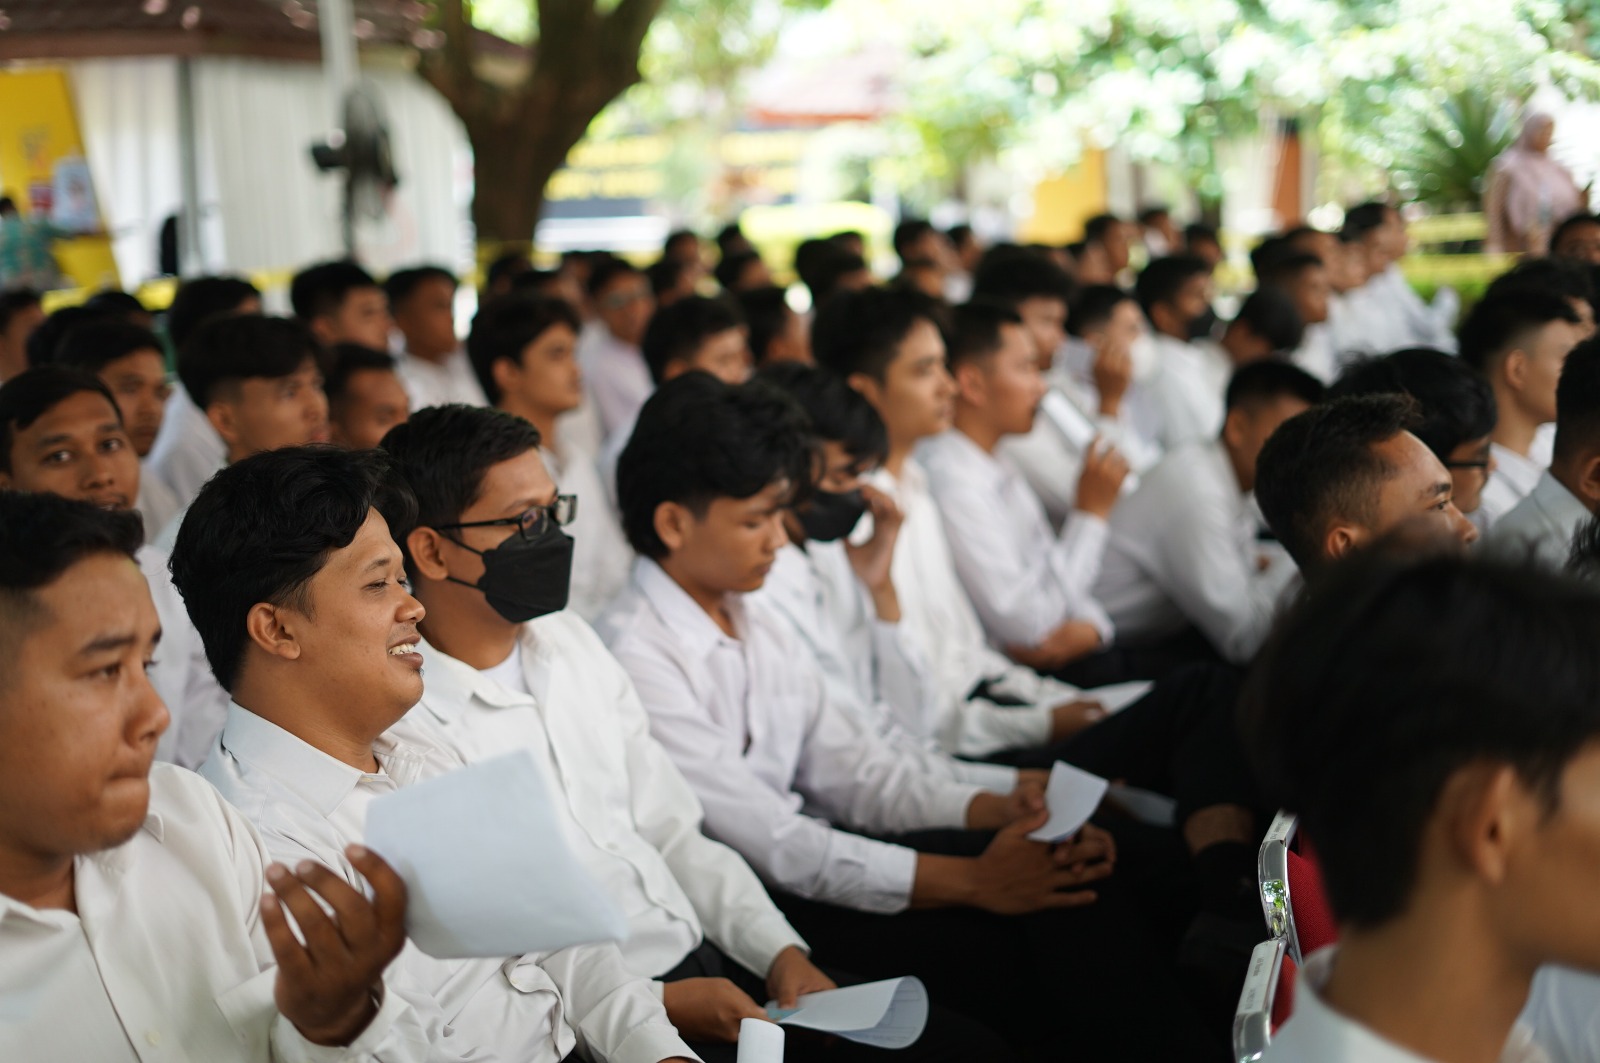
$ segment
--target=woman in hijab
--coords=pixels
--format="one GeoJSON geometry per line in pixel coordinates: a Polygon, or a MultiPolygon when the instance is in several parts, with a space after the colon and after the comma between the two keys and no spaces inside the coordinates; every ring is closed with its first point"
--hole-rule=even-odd
{"type": "Polygon", "coordinates": [[[1491,164],[1485,202],[1488,231],[1485,250],[1491,253],[1522,253],[1540,257],[1548,252],[1548,242],[1554,226],[1587,206],[1587,190],[1580,190],[1566,168],[1548,154],[1555,123],[1550,115],[1536,111],[1528,113],[1520,138],[1491,164]]]}

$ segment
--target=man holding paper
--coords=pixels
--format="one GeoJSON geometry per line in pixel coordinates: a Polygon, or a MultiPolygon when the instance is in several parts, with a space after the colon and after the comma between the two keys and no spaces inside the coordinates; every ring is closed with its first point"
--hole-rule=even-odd
{"type": "MultiPolygon", "coordinates": [[[[423,692],[417,628],[424,609],[406,590],[402,559],[375,507],[384,470],[373,452],[352,453],[324,446],[270,451],[234,464],[207,483],[185,517],[173,555],[173,574],[218,680],[234,699],[219,743],[204,772],[261,830],[270,852],[285,860],[320,859],[353,882],[358,881],[343,849],[363,836],[367,808],[377,796],[461,766],[460,758],[422,729],[387,734],[423,692]]],[[[647,984],[628,973],[613,945],[565,947],[554,953],[439,960],[408,946],[389,969],[394,981],[432,998],[464,1039],[511,1060],[555,1063],[579,1049],[590,1059],[631,1063],[694,1059],[647,984]]]]}

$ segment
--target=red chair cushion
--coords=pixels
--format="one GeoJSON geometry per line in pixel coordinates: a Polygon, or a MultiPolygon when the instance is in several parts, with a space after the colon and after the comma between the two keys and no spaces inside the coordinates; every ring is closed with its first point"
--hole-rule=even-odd
{"type": "Polygon", "coordinates": [[[1314,854],[1302,838],[1299,852],[1289,852],[1288,857],[1288,883],[1292,918],[1302,955],[1308,956],[1317,950],[1338,940],[1339,934],[1327,897],[1319,865],[1314,854]]]}
{"type": "Polygon", "coordinates": [[[1281,966],[1278,984],[1271,1008],[1270,1024],[1274,1035],[1292,1013],[1298,969],[1292,958],[1286,953],[1281,966]]]}

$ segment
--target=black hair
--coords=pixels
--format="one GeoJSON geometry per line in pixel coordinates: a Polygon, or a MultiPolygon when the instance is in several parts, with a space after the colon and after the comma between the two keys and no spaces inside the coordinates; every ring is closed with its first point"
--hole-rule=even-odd
{"type": "Polygon", "coordinates": [[[1371,554],[1329,569],[1270,638],[1246,685],[1241,702],[1241,733],[1268,800],[1295,814],[1317,848],[1332,911],[1341,925],[1371,929],[1404,913],[1416,888],[1423,835],[1450,777],[1472,763],[1508,764],[1551,812],[1559,803],[1561,775],[1568,762],[1600,734],[1600,592],[1591,586],[1527,565],[1445,556],[1407,562],[1371,554]]]}
{"type": "Polygon", "coordinates": [[[442,267],[430,264],[396,271],[389,276],[382,286],[391,309],[405,302],[420,286],[429,281],[436,280],[447,282],[453,290],[460,284],[454,273],[442,267]]]}
{"type": "Polygon", "coordinates": [[[13,317],[20,311],[40,306],[42,301],[40,293],[32,288],[22,287],[12,287],[0,292],[0,332],[10,327],[13,317]]]}
{"type": "Polygon", "coordinates": [[[671,257],[675,245],[687,242],[693,242],[698,252],[699,236],[691,230],[679,229],[669,233],[663,242],[662,255],[663,259],[671,257]]]}
{"type": "Polygon", "coordinates": [[[1288,286],[1308,270],[1326,268],[1321,256],[1312,252],[1301,251],[1288,243],[1284,250],[1256,268],[1259,286],[1288,286]]]}
{"type": "Polygon", "coordinates": [[[1533,333],[1556,321],[1579,323],[1578,314],[1565,297],[1549,291],[1519,289],[1481,299],[1467,315],[1459,328],[1459,355],[1465,363],[1481,372],[1488,373],[1498,360],[1528,340],[1533,333]]]}
{"type": "Polygon", "coordinates": [[[937,231],[929,221],[919,218],[908,218],[898,223],[893,232],[892,243],[896,255],[904,261],[912,246],[927,235],[937,231]]]}
{"type": "Polygon", "coordinates": [[[54,360],[56,364],[75,367],[98,374],[108,363],[140,351],[152,351],[164,360],[165,354],[161,341],[152,331],[119,318],[102,318],[79,325],[68,331],[56,347],[54,360]]]}
{"type": "Polygon", "coordinates": [[[484,478],[491,467],[538,449],[542,441],[538,429],[521,417],[496,409],[450,403],[417,411],[408,422],[391,428],[379,445],[391,461],[391,480],[403,489],[386,495],[379,507],[411,567],[412,561],[404,539],[417,527],[436,528],[456,522],[481,494],[484,478]]]}
{"type": "Polygon", "coordinates": [[[1279,288],[1268,286],[1259,288],[1245,299],[1234,318],[1234,323],[1246,325],[1254,335],[1268,343],[1273,353],[1292,351],[1299,346],[1304,336],[1305,324],[1292,298],[1279,288]]]}
{"type": "Polygon", "coordinates": [[[1600,215],[1581,211],[1565,219],[1556,226],[1551,235],[1549,246],[1553,255],[1563,240],[1570,232],[1586,226],[1595,226],[1600,227],[1600,215]]]}
{"type": "Polygon", "coordinates": [[[743,321],[732,302],[724,298],[689,296],[657,310],[650,320],[640,344],[640,350],[653,379],[658,386],[664,381],[667,369],[674,362],[691,360],[704,342],[716,335],[743,326],[743,321]]]}
{"type": "Polygon", "coordinates": [[[847,378],[857,372],[883,382],[889,366],[898,355],[900,346],[920,319],[941,328],[942,316],[938,302],[916,291],[868,288],[857,292],[840,292],[819,309],[813,322],[812,345],[817,363],[847,378]]]}
{"type": "Polygon", "coordinates": [[[346,259],[315,264],[303,269],[291,278],[290,299],[294,314],[299,319],[306,322],[338,312],[351,292],[363,288],[381,289],[376,280],[364,269],[354,261],[346,259]]]}
{"type": "Polygon", "coordinates": [[[191,279],[180,284],[164,317],[165,331],[175,350],[181,351],[190,336],[199,325],[214,316],[232,313],[248,300],[260,298],[260,291],[244,278],[225,276],[211,276],[191,279]]]}
{"type": "Polygon", "coordinates": [[[93,373],[56,364],[29,369],[0,384],[0,470],[9,474],[12,470],[11,459],[16,433],[29,428],[40,418],[71,396],[84,392],[100,395],[109,404],[118,423],[122,423],[121,411],[109,389],[93,373]]]}
{"type": "Polygon", "coordinates": [[[801,276],[812,296],[813,307],[819,309],[824,306],[840,291],[839,286],[843,278],[850,274],[868,270],[868,264],[862,256],[837,245],[828,243],[809,265],[808,274],[801,276]]]}
{"type": "Polygon", "coordinates": [[[1493,391],[1485,378],[1455,357],[1436,350],[1417,348],[1357,361],[1346,368],[1328,391],[1331,398],[1382,394],[1407,395],[1415,401],[1418,418],[1411,430],[1442,462],[1449,462],[1456,448],[1490,435],[1497,421],[1497,409],[1493,391]]]}
{"type": "Polygon", "coordinates": [[[965,223],[959,223],[950,227],[945,233],[946,237],[954,246],[958,247],[970,239],[976,238],[972,225],[965,223]]]}
{"type": "Polygon", "coordinates": [[[777,482],[787,481],[793,502],[809,490],[813,456],[812,440],[803,411],[785,394],[760,382],[731,387],[705,373],[687,373],[662,385],[642,407],[636,427],[620,457],[617,470],[617,492],[623,528],[632,547],[643,556],[660,560],[669,552],[655,530],[655,514],[662,504],[675,501],[700,516],[716,498],[747,499],[777,482]]]}
{"type": "Polygon", "coordinates": [[[1565,570],[1570,574],[1593,583],[1600,583],[1600,516],[1593,516],[1583,522],[1573,536],[1565,570]]]}
{"type": "Polygon", "coordinates": [[[676,287],[690,270],[689,264],[679,259],[663,257],[648,267],[645,272],[650,282],[652,292],[658,299],[666,292],[676,287]]]}
{"type": "Polygon", "coordinates": [[[1170,216],[1170,209],[1166,204],[1153,203],[1147,205],[1140,210],[1136,217],[1141,225],[1148,225],[1151,221],[1164,216],[1170,216]]]}
{"type": "Polygon", "coordinates": [[[777,286],[765,286],[738,293],[738,303],[749,332],[748,343],[754,359],[759,366],[768,359],[771,342],[785,331],[793,311],[788,305],[786,292],[777,286]]]}
{"type": "Polygon", "coordinates": [[[1105,325],[1111,318],[1116,306],[1125,301],[1136,301],[1131,293],[1115,285],[1091,285],[1081,289],[1071,303],[1067,320],[1067,330],[1071,335],[1081,338],[1086,332],[1105,325]]]}
{"type": "Polygon", "coordinates": [[[1103,213],[1089,218],[1084,224],[1084,243],[1102,243],[1108,234],[1116,227],[1123,224],[1121,219],[1113,213],[1103,213]]]}
{"type": "Polygon", "coordinates": [[[1283,234],[1273,234],[1267,236],[1250,251],[1249,257],[1258,285],[1266,283],[1265,276],[1284,258],[1297,252],[1287,236],[1283,234]]]}
{"type": "Polygon", "coordinates": [[[1485,298],[1496,297],[1504,294],[1531,291],[1560,294],[1570,300],[1592,301],[1596,293],[1590,269],[1578,263],[1552,258],[1524,259],[1492,281],[1485,292],[1485,298]]]}
{"type": "Polygon", "coordinates": [[[1225,406],[1228,411],[1245,406],[1269,402],[1282,398],[1293,398],[1312,406],[1322,401],[1325,393],[1324,385],[1309,373],[1290,363],[1271,359],[1264,359],[1244,365],[1233,373],[1225,391],[1225,406]]]}
{"type": "Polygon", "coordinates": [[[554,294],[548,290],[562,280],[563,274],[558,269],[546,270],[531,267],[516,274],[511,281],[509,294],[549,296],[554,294]]]}
{"type": "Polygon", "coordinates": [[[814,270],[822,260],[833,253],[846,251],[830,239],[816,238],[809,238],[798,242],[793,253],[792,263],[794,271],[802,283],[814,291],[816,287],[814,270]]]}
{"type": "Polygon", "coordinates": [[[180,352],[176,371],[188,395],[202,411],[216,398],[219,387],[247,379],[288,377],[298,371],[308,358],[314,360],[320,368],[325,368],[325,354],[303,322],[293,319],[249,315],[218,316],[201,325],[180,352]]]}
{"type": "Polygon", "coordinates": [[[749,268],[762,262],[760,254],[753,250],[736,252],[723,256],[712,273],[719,286],[726,291],[732,292],[736,291],[743,275],[749,268]]]}
{"type": "Polygon", "coordinates": [[[497,361],[508,360],[520,365],[525,348],[555,325],[566,325],[577,336],[582,326],[578,314],[565,300],[554,297],[514,293],[487,301],[474,317],[465,345],[474,373],[491,403],[498,403],[503,396],[494,378],[493,367],[497,361]]]}
{"type": "Polygon", "coordinates": [[[600,254],[591,259],[591,268],[586,284],[586,293],[592,298],[598,297],[603,290],[616,278],[628,275],[642,275],[642,271],[627,260],[608,254],[600,254]]]}
{"type": "Polygon", "coordinates": [[[521,276],[532,268],[528,254],[523,251],[508,251],[498,256],[490,262],[485,272],[484,282],[485,290],[491,290],[503,279],[508,279],[514,284],[521,276]]]}
{"type": "Polygon", "coordinates": [[[1349,243],[1358,241],[1371,232],[1380,228],[1386,223],[1393,208],[1383,202],[1369,201],[1352,207],[1346,212],[1340,236],[1343,242],[1349,243]]]}
{"type": "Polygon", "coordinates": [[[381,500],[389,462],[377,451],[352,451],[326,444],[282,448],[254,455],[220,470],[203,487],[183,517],[169,563],[173,582],[200,637],[214,676],[225,691],[234,692],[248,639],[247,616],[261,602],[313,614],[307,584],[324,567],[331,552],[348,546],[381,500]]]}
{"type": "Polygon", "coordinates": [[[1150,262],[1138,276],[1135,286],[1135,295],[1146,315],[1150,315],[1156,307],[1174,299],[1188,281],[1197,276],[1209,275],[1212,269],[1200,258],[1185,253],[1156,259],[1150,262]]]}
{"type": "Polygon", "coordinates": [[[724,225],[716,235],[715,240],[720,250],[725,251],[730,245],[740,241],[747,241],[738,221],[734,220],[724,225]]]}
{"type": "Polygon", "coordinates": [[[1368,395],[1321,403],[1285,422],[1266,442],[1257,461],[1255,493],[1266,522],[1304,573],[1323,565],[1323,540],[1326,529],[1336,518],[1370,519],[1378,484],[1393,471],[1374,448],[1416,424],[1415,403],[1408,398],[1388,395],[1368,395]]]}
{"type": "Polygon", "coordinates": [[[990,297],[1018,303],[1037,298],[1055,299],[1069,306],[1075,292],[1075,285],[1070,275],[1040,252],[1018,248],[990,252],[984,256],[974,274],[972,293],[973,297],[990,297]]]}
{"type": "Polygon", "coordinates": [[[55,362],[58,349],[68,333],[88,323],[106,320],[123,320],[107,310],[97,310],[81,305],[61,308],[50,314],[32,333],[28,339],[26,349],[28,363],[32,368],[55,362]]]}
{"type": "Polygon", "coordinates": [[[331,406],[336,406],[345,399],[351,382],[356,373],[364,371],[395,372],[397,363],[393,356],[386,352],[351,343],[335,344],[329,354],[329,366],[324,383],[324,392],[331,406]]]}
{"type": "Polygon", "coordinates": [[[789,362],[764,367],[757,375],[757,379],[780,389],[796,402],[805,413],[813,436],[820,442],[836,442],[862,466],[882,464],[888,453],[888,439],[885,425],[869,400],[836,374],[813,366],[789,362]]]}
{"type": "Polygon", "coordinates": [[[88,308],[114,314],[125,319],[138,315],[148,314],[150,310],[134,295],[125,291],[114,289],[107,289],[95,293],[83,304],[88,308]]]}
{"type": "Polygon", "coordinates": [[[1004,344],[1003,331],[1007,325],[1021,326],[1024,320],[1009,303],[991,299],[975,299],[953,309],[950,314],[950,324],[945,335],[947,347],[947,363],[952,370],[963,364],[980,362],[999,351],[1004,344]]]}
{"type": "Polygon", "coordinates": [[[92,504],[48,493],[0,491],[0,626],[10,647],[0,652],[9,674],[18,643],[44,622],[43,606],[34,593],[48,586],[85,558],[103,554],[122,555],[132,559],[144,542],[143,522],[136,511],[109,511],[92,504]]]}
{"type": "Polygon", "coordinates": [[[1578,344],[1568,355],[1561,371],[1556,392],[1557,420],[1554,453],[1557,460],[1567,460],[1600,448],[1600,340],[1592,338],[1578,344]]]}
{"type": "Polygon", "coordinates": [[[1185,245],[1190,246],[1197,242],[1206,242],[1217,244],[1220,248],[1220,237],[1215,227],[1197,222],[1185,226],[1183,233],[1185,245]]]}

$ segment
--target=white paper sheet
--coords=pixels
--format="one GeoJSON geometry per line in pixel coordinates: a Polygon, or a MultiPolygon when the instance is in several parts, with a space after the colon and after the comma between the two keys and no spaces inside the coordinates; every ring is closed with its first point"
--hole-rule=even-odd
{"type": "Polygon", "coordinates": [[[1145,680],[1135,680],[1126,682],[1108,685],[1083,691],[1083,699],[1100,703],[1106,710],[1108,714],[1115,714],[1147,695],[1154,686],[1153,682],[1145,680]]]}
{"type": "Polygon", "coordinates": [[[925,1028],[929,1004],[925,986],[917,977],[902,977],[815,993],[800,995],[795,1009],[778,1009],[774,1001],[767,1004],[768,1015],[781,1024],[804,1027],[834,1034],[856,1042],[887,1049],[904,1048],[915,1042],[925,1028]]]}
{"type": "Polygon", "coordinates": [[[741,1019],[736,1063],[783,1063],[785,1039],[783,1028],[771,1022],[754,1018],[741,1019]]]}
{"type": "Polygon", "coordinates": [[[584,943],[621,940],[627,923],[596,880],[581,867],[565,842],[546,787],[529,753],[522,751],[484,761],[374,799],[367,814],[366,845],[393,866],[408,885],[407,932],[423,952],[438,958],[506,957],[584,943]]]}
{"type": "Polygon", "coordinates": [[[1046,800],[1049,816],[1045,824],[1027,836],[1034,840],[1053,843],[1065,840],[1078,832],[1088,820],[1098,806],[1108,787],[1106,780],[1058,760],[1052,767],[1046,790],[1046,800]]]}
{"type": "Polygon", "coordinates": [[[1116,784],[1112,784],[1107,790],[1105,802],[1119,805],[1137,820],[1157,826],[1172,827],[1176,822],[1176,802],[1170,797],[1148,790],[1116,784]]]}

